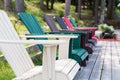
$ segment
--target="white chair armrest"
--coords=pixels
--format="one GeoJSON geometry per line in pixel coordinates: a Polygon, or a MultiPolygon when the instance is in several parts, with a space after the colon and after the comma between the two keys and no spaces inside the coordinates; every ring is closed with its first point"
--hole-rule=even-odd
{"type": "Polygon", "coordinates": [[[57,34],[59,35],[55,34],[44,34],[46,35],[43,34],[41,35],[20,35],[20,37],[27,38],[77,38],[79,36],[73,35],[61,35],[57,34]]]}
{"type": "Polygon", "coordinates": [[[27,36],[23,35],[20,37],[29,38],[58,38],[60,40],[64,40],[67,42],[61,45],[59,45],[59,53],[62,53],[60,54],[59,55],[59,59],[68,59],[69,51],[68,53],[69,49],[69,42],[71,38],[76,38],[79,36],[75,35],[70,34],[72,35],[68,34],[70,35],[66,34],[62,35],[58,34],[47,34],[43,35],[31,35],[27,36]]]}
{"type": "Polygon", "coordinates": [[[65,40],[0,40],[0,44],[37,44],[50,45],[62,44],[66,42],[65,40]]]}

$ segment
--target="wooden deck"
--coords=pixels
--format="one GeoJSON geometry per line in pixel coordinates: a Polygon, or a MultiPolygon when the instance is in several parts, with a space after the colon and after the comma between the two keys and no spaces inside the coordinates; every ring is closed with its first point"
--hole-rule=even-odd
{"type": "Polygon", "coordinates": [[[87,61],[87,65],[86,67],[82,67],[80,71],[79,70],[75,78],[73,79],[76,80],[120,80],[120,42],[111,40],[109,41],[99,41],[97,45],[93,54],[91,55],[90,56],[88,63],[87,61]]]}

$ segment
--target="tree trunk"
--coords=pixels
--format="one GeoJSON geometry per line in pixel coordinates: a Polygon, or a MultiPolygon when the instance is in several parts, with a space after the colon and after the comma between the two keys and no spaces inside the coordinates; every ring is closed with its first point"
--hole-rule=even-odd
{"type": "Polygon", "coordinates": [[[49,9],[49,1],[51,0],[46,0],[46,5],[48,11],[49,9]]]}
{"type": "Polygon", "coordinates": [[[78,12],[78,0],[75,0],[75,12],[78,12]]]}
{"type": "Polygon", "coordinates": [[[108,19],[112,19],[113,17],[114,10],[114,6],[115,0],[108,0],[108,4],[107,13],[107,17],[108,19]]]}
{"type": "Polygon", "coordinates": [[[78,11],[78,17],[81,18],[81,1],[83,0],[78,0],[78,9],[77,7],[78,11]]]}
{"type": "Polygon", "coordinates": [[[53,9],[54,5],[54,0],[51,0],[51,9],[53,9]]]}
{"type": "Polygon", "coordinates": [[[95,26],[99,25],[98,24],[98,8],[99,0],[95,0],[94,4],[95,2],[95,10],[94,12],[95,16],[95,20],[94,18],[95,22],[95,26]]]}
{"type": "Polygon", "coordinates": [[[7,11],[11,11],[12,9],[12,2],[11,1],[13,0],[4,0],[4,9],[7,11]]]}
{"type": "Polygon", "coordinates": [[[93,0],[93,5],[92,12],[92,16],[96,15],[95,14],[95,1],[93,0]]]}
{"type": "Polygon", "coordinates": [[[65,12],[64,16],[68,16],[70,12],[70,10],[71,0],[65,0],[65,12]]]}
{"type": "Polygon", "coordinates": [[[40,0],[40,8],[43,9],[44,9],[44,0],[40,0]]]}
{"type": "Polygon", "coordinates": [[[46,6],[48,10],[49,10],[53,9],[54,1],[55,0],[46,0],[46,6]],[[50,7],[49,5],[50,2],[50,7]]]}
{"type": "Polygon", "coordinates": [[[100,23],[103,23],[105,19],[105,8],[106,0],[101,0],[101,14],[100,19],[100,23]]]}
{"type": "Polygon", "coordinates": [[[25,11],[24,0],[15,0],[15,8],[17,13],[20,12],[24,12],[25,11]]]}

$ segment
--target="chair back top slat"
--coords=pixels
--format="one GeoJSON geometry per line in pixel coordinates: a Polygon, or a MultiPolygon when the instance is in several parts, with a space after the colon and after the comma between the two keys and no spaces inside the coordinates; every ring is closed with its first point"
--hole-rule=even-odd
{"type": "MultiPolygon", "coordinates": [[[[16,75],[16,76],[20,76],[21,75],[25,72],[26,72],[32,68],[34,67],[34,65],[31,59],[24,46],[25,45],[19,44],[0,44],[0,47],[3,54],[7,60],[8,62],[11,66],[13,70],[16,75]]],[[[20,40],[18,35],[9,19],[7,15],[4,11],[0,11],[0,39],[3,40],[20,40]]]]}

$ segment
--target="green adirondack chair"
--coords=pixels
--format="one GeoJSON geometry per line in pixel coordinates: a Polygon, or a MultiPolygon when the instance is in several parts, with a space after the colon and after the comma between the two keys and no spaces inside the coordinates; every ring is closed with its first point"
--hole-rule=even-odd
{"type": "MultiPolygon", "coordinates": [[[[44,34],[46,33],[42,30],[41,26],[37,20],[34,15],[29,14],[25,13],[19,13],[18,15],[20,19],[25,25],[28,30],[31,34],[44,34]]],[[[80,47],[76,49],[73,49],[72,45],[73,46],[72,42],[73,44],[72,40],[70,40],[69,53],[69,58],[75,59],[78,63],[80,63],[81,66],[86,66],[86,58],[88,57],[88,53],[85,49],[81,49],[80,47]]],[[[78,40],[77,39],[79,45],[80,42],[80,40],[78,40]]],[[[41,38],[36,38],[39,39],[43,39],[41,38]]],[[[78,45],[76,45],[76,46],[80,46],[78,45]]],[[[80,35],[79,37],[81,37],[80,35]]],[[[40,44],[39,46],[41,46],[40,44]]],[[[40,48],[41,50],[41,47],[40,48]]]]}

